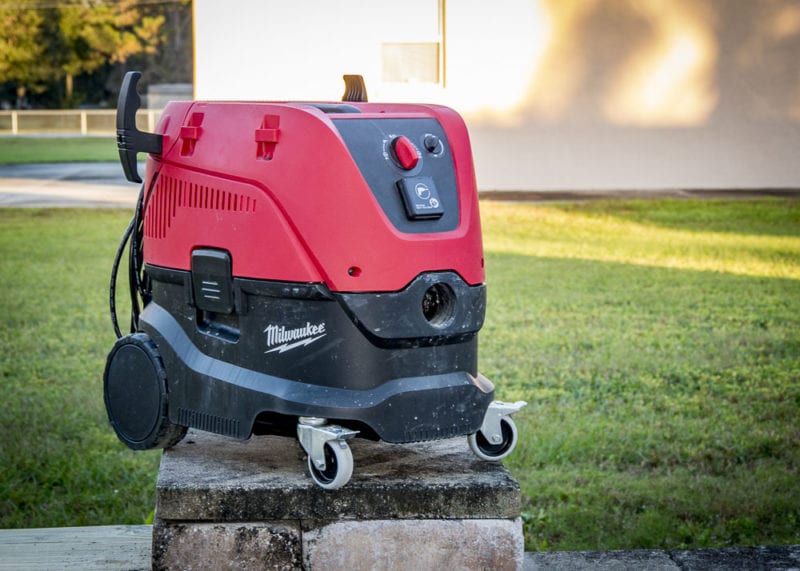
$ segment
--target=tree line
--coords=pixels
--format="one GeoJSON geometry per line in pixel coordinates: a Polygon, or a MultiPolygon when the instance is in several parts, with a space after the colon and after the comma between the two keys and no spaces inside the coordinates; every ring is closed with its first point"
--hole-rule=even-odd
{"type": "Polygon", "coordinates": [[[68,108],[82,106],[113,107],[121,79],[127,69],[140,69],[143,73],[142,86],[152,83],[190,83],[192,79],[192,47],[191,0],[0,0],[0,105],[6,108],[68,108]]]}

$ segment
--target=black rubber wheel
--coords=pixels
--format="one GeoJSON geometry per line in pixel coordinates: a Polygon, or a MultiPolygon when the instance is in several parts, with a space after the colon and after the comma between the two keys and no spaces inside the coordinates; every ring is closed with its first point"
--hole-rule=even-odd
{"type": "Polygon", "coordinates": [[[506,457],[512,452],[516,445],[518,436],[515,424],[511,418],[505,417],[500,420],[502,441],[494,445],[488,441],[481,431],[469,436],[468,439],[470,446],[475,454],[481,459],[489,461],[498,461],[506,457]]]}
{"type": "Polygon", "coordinates": [[[187,428],[173,423],[168,419],[168,400],[166,372],[156,346],[146,334],[138,333],[119,338],[108,356],[104,376],[104,400],[109,420],[119,439],[130,448],[137,450],[172,447],[185,436],[187,428]]]}

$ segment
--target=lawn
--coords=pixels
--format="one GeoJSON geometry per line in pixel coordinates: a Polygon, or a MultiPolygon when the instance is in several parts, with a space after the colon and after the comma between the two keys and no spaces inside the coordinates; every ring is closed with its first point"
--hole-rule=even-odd
{"type": "Polygon", "coordinates": [[[719,202],[640,201],[541,207],[485,204],[485,237],[490,288],[488,321],[482,333],[482,370],[499,384],[506,399],[525,398],[531,403],[518,420],[525,438],[507,463],[522,484],[526,516],[526,540],[528,549],[666,548],[800,542],[800,248],[800,203],[787,201],[719,202]]]}
{"type": "Polygon", "coordinates": [[[119,160],[115,139],[111,137],[88,136],[64,137],[6,136],[0,138],[0,164],[74,162],[115,161],[119,160]]]}
{"type": "MultiPolygon", "coordinates": [[[[800,543],[800,216],[800,201],[768,199],[755,201],[618,201],[544,205],[482,202],[489,294],[488,318],[481,334],[481,371],[495,381],[500,398],[528,400],[529,406],[517,415],[521,443],[506,463],[521,483],[527,548],[544,550],[685,547],[800,543]]],[[[0,527],[23,527],[143,523],[153,509],[158,452],[133,453],[118,442],[106,422],[101,392],[103,364],[113,339],[106,309],[108,270],[129,213],[117,211],[61,210],[0,210],[0,312],[0,368],[6,397],[0,415],[0,527]]]]}

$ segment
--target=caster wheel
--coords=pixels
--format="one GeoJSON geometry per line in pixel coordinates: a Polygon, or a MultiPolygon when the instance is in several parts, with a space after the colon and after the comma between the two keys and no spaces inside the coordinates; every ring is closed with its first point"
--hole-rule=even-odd
{"type": "Polygon", "coordinates": [[[354,463],[352,453],[349,447],[345,442],[335,440],[324,443],[324,451],[326,466],[324,470],[319,470],[314,464],[310,454],[308,457],[308,467],[310,475],[316,484],[322,488],[328,490],[333,490],[338,489],[345,485],[350,479],[352,475],[354,463]]]}
{"type": "Polygon", "coordinates": [[[139,333],[125,336],[117,341],[108,357],[104,375],[104,399],[109,420],[119,439],[130,448],[137,450],[172,447],[185,436],[187,428],[173,423],[168,419],[166,373],[161,358],[155,345],[147,335],[139,333]]]}
{"type": "Polygon", "coordinates": [[[475,433],[468,436],[468,442],[474,454],[482,460],[496,462],[501,460],[510,454],[515,448],[518,438],[517,429],[513,420],[509,417],[504,417],[500,420],[502,437],[502,441],[494,444],[489,442],[481,431],[475,433]]]}

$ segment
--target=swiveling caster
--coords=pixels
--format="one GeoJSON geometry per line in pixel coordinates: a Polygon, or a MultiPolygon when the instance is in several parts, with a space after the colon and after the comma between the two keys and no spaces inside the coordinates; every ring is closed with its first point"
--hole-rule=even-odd
{"type": "Polygon", "coordinates": [[[352,453],[346,441],[359,433],[336,425],[328,425],[326,419],[311,417],[300,417],[297,429],[298,438],[301,445],[307,454],[309,473],[316,484],[325,489],[332,490],[340,488],[346,484],[352,476],[353,468],[353,460],[352,453]]]}
{"type": "Polygon", "coordinates": [[[487,461],[500,461],[511,453],[515,448],[518,438],[517,428],[511,416],[528,404],[524,401],[518,401],[514,403],[507,403],[499,401],[493,401],[487,409],[482,425],[477,432],[468,436],[468,440],[471,450],[480,458],[487,461]]]}

